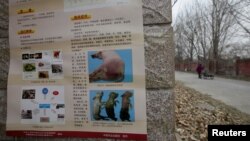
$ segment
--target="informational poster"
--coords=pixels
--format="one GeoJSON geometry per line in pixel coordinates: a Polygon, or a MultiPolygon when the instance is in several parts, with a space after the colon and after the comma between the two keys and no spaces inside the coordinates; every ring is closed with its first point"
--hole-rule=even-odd
{"type": "Polygon", "coordinates": [[[147,140],[146,105],[144,51],[142,4],[142,0],[9,0],[9,8],[10,22],[9,27],[10,49],[10,65],[8,81],[7,120],[7,136],[65,137],[96,138],[133,139],[147,140]]]}

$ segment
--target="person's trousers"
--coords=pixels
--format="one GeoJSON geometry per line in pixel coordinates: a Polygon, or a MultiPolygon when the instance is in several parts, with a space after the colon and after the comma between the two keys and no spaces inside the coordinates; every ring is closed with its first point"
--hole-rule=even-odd
{"type": "Polygon", "coordinates": [[[202,77],[201,73],[198,73],[198,74],[199,79],[203,78],[202,77]]]}

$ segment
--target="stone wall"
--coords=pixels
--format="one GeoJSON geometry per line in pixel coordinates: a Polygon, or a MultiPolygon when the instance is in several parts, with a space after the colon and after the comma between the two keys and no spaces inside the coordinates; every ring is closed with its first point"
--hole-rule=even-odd
{"type": "Polygon", "coordinates": [[[6,49],[8,46],[8,13],[7,0],[4,0],[0,1],[0,89],[6,88],[7,84],[6,83],[8,68],[8,62],[9,53],[8,49],[6,49]]]}
{"type": "MultiPolygon", "coordinates": [[[[148,141],[175,141],[175,134],[174,94],[173,90],[174,84],[174,57],[173,34],[173,30],[171,26],[172,18],[171,7],[171,0],[143,0],[144,33],[145,41],[146,69],[146,77],[147,99],[147,111],[148,133],[148,141]]],[[[9,58],[9,54],[7,49],[4,49],[9,46],[6,42],[8,36],[6,28],[6,22],[0,22],[0,45],[1,43],[0,50],[0,97],[0,140],[21,140],[26,141],[51,140],[55,141],[59,140],[66,141],[114,141],[110,139],[78,139],[68,138],[60,139],[52,138],[54,139],[40,138],[14,138],[5,136],[6,108],[6,89],[8,64],[9,58]],[[7,44],[1,44],[3,40],[7,44]]],[[[8,11],[7,6],[7,0],[1,0],[0,5],[0,19],[4,18],[7,22],[8,17],[6,12],[8,11]]]]}

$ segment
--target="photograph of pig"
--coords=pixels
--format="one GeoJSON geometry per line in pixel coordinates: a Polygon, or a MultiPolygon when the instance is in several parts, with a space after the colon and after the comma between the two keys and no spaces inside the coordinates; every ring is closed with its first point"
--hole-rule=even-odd
{"type": "Polygon", "coordinates": [[[128,83],[133,81],[132,64],[132,53],[131,49],[128,49],[124,50],[109,50],[93,51],[89,51],[88,54],[89,82],[92,83],[116,83],[123,82],[128,83]]]}

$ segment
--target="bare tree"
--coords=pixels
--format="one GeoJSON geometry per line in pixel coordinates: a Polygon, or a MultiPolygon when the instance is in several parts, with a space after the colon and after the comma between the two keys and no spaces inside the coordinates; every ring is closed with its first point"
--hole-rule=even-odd
{"type": "Polygon", "coordinates": [[[174,27],[175,31],[176,44],[177,54],[180,58],[190,61],[188,62],[192,62],[194,58],[195,54],[197,54],[196,43],[195,29],[195,25],[192,19],[193,18],[190,14],[188,10],[186,13],[185,11],[185,15],[179,15],[177,22],[174,27]]]}
{"type": "Polygon", "coordinates": [[[234,18],[237,23],[243,30],[247,35],[249,38],[250,34],[250,26],[249,28],[250,22],[250,14],[249,16],[250,8],[250,0],[238,0],[237,2],[233,4],[227,3],[229,5],[230,9],[230,13],[234,18]]]}
{"type": "Polygon", "coordinates": [[[228,3],[233,3],[233,0],[229,1],[231,0],[225,1],[227,0],[211,0],[212,3],[211,14],[209,15],[211,20],[210,24],[212,33],[211,34],[212,40],[211,44],[212,42],[213,54],[212,53],[213,61],[213,68],[210,69],[215,73],[218,73],[219,69],[218,71],[219,64],[218,61],[220,58],[220,54],[224,48],[225,46],[225,42],[232,37],[230,34],[231,29],[235,24],[234,18],[230,13],[231,9],[228,5],[228,3]]]}
{"type": "MultiPolygon", "coordinates": [[[[175,37],[179,40],[176,40],[178,55],[188,59],[192,62],[195,57],[207,62],[210,62],[211,66],[210,71],[217,73],[219,72],[219,61],[222,57],[221,58],[222,54],[226,49],[230,43],[232,38],[237,34],[234,33],[238,32],[238,28],[237,24],[239,24],[236,19],[236,17],[239,14],[231,9],[236,9],[241,2],[238,2],[241,0],[210,0],[206,2],[201,2],[197,0],[191,7],[187,8],[184,13],[180,14],[176,21],[174,26],[175,32],[175,37]],[[184,51],[179,51],[182,49],[184,51]]],[[[249,1],[250,0],[244,0],[249,1]]]]}
{"type": "Polygon", "coordinates": [[[195,19],[196,31],[195,33],[197,38],[198,54],[202,59],[204,62],[205,63],[208,58],[208,51],[210,47],[210,45],[211,39],[209,35],[210,35],[211,31],[209,27],[208,27],[209,25],[207,21],[207,14],[205,10],[204,5],[197,0],[196,0],[195,5],[195,15],[193,16],[197,17],[195,19]]]}

